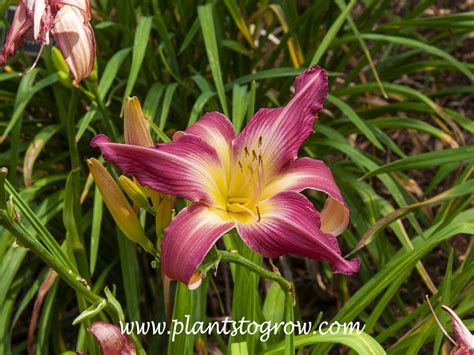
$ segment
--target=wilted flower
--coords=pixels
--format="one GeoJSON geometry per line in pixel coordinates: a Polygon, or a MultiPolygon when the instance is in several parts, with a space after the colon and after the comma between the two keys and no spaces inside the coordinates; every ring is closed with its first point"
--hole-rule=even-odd
{"type": "Polygon", "coordinates": [[[140,183],[158,191],[183,197],[194,203],[180,212],[165,231],[165,235],[161,247],[161,261],[164,272],[170,277],[188,284],[193,275],[214,243],[225,233],[235,227],[246,244],[269,259],[290,253],[329,262],[337,273],[351,274],[359,269],[359,260],[347,261],[342,257],[335,237],[345,230],[349,222],[349,211],[328,167],[321,161],[309,158],[297,158],[299,148],[312,132],[315,115],[322,107],[327,94],[327,77],[324,70],[315,66],[300,75],[295,82],[296,95],[285,107],[259,110],[242,132],[237,136],[230,121],[220,113],[208,113],[185,131],[176,133],[172,142],[157,145],[151,149],[131,145],[111,143],[107,137],[100,135],[93,138],[92,145],[101,148],[104,158],[117,164],[124,172],[137,178],[140,183]],[[305,196],[298,193],[307,188],[316,189],[329,195],[320,214],[305,196]]]}
{"type": "Polygon", "coordinates": [[[474,336],[464,324],[455,312],[450,308],[444,305],[441,305],[441,308],[451,316],[451,322],[453,330],[454,335],[454,339],[451,338],[437,317],[431,304],[428,296],[426,296],[427,301],[430,309],[438,325],[446,336],[451,342],[454,346],[450,354],[453,355],[474,355],[474,336]]]}
{"type": "Polygon", "coordinates": [[[453,355],[474,355],[474,336],[467,328],[461,320],[453,310],[446,306],[442,305],[443,310],[450,314],[455,340],[455,347],[452,352],[453,355]]]}
{"type": "Polygon", "coordinates": [[[90,75],[93,68],[96,48],[94,34],[90,22],[90,7],[89,0],[20,0],[8,35],[3,49],[0,55],[0,66],[5,65],[7,61],[17,50],[23,46],[25,39],[33,39],[42,45],[48,45],[50,40],[49,35],[53,35],[74,79],[72,84],[77,85],[81,80],[90,75]]]}
{"type": "Polygon", "coordinates": [[[151,242],[146,236],[144,230],[131,206],[115,181],[109,173],[97,159],[92,158],[87,161],[90,171],[107,207],[115,221],[124,234],[132,241],[141,245],[149,253],[155,254],[154,248],[151,242]]]}
{"type": "Polygon", "coordinates": [[[101,321],[97,321],[90,325],[88,329],[96,338],[100,345],[101,353],[105,355],[136,355],[136,350],[135,346],[127,334],[121,332],[120,327],[112,324],[101,321]]]}

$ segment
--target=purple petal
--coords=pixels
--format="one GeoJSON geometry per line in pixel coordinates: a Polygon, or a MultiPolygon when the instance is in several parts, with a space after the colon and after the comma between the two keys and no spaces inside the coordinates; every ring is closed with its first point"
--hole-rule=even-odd
{"type": "Polygon", "coordinates": [[[51,31],[56,40],[58,46],[70,70],[76,84],[90,75],[94,65],[96,46],[94,33],[89,22],[85,21],[83,13],[77,7],[64,5],[60,9],[55,18],[53,27],[51,31]]]}
{"type": "Polygon", "coordinates": [[[165,230],[164,237],[161,247],[161,262],[164,273],[170,278],[179,280],[186,284],[189,284],[194,273],[210,249],[221,236],[228,231],[233,228],[235,224],[230,219],[225,211],[211,208],[203,204],[194,204],[182,210],[165,230]]]}
{"type": "Polygon", "coordinates": [[[296,159],[299,148],[313,130],[315,115],[322,107],[327,95],[327,76],[325,71],[317,66],[313,67],[303,72],[295,81],[296,93],[292,100],[285,107],[272,109],[260,109],[238,137],[233,141],[234,160],[239,161],[246,147],[250,151],[254,150],[262,156],[267,181],[283,166],[291,160],[296,159]]]}
{"type": "Polygon", "coordinates": [[[157,145],[154,149],[124,144],[111,143],[107,137],[99,135],[92,140],[91,145],[100,148],[105,159],[113,162],[125,173],[133,176],[143,185],[164,193],[180,196],[195,202],[203,201],[209,204],[225,205],[223,198],[223,192],[219,189],[225,185],[225,177],[223,169],[215,150],[200,138],[194,135],[182,134],[181,138],[171,142],[157,145]]]}
{"type": "Polygon", "coordinates": [[[472,352],[465,352],[468,354],[474,353],[474,336],[464,324],[454,311],[445,305],[441,305],[443,310],[450,314],[453,330],[455,340],[460,350],[467,350],[472,352]]]}
{"type": "Polygon", "coordinates": [[[235,132],[232,124],[227,117],[220,113],[216,112],[208,112],[194,124],[187,128],[185,133],[197,135],[215,149],[220,159],[226,170],[228,176],[230,176],[231,147],[231,143],[235,136],[235,132]]]}
{"type": "Polygon", "coordinates": [[[330,170],[322,161],[310,158],[300,158],[289,163],[275,179],[265,186],[263,200],[284,191],[294,191],[299,192],[305,189],[309,188],[324,192],[329,196],[320,215],[321,221],[321,229],[324,233],[328,233],[336,236],[342,233],[347,227],[349,223],[349,210],[343,198],[330,170]]]}
{"type": "Polygon", "coordinates": [[[23,47],[25,34],[31,29],[33,25],[33,21],[27,14],[27,10],[23,2],[19,2],[17,9],[16,9],[13,21],[0,56],[0,66],[4,66],[9,58],[15,54],[17,50],[23,47]]]}
{"type": "Polygon", "coordinates": [[[321,260],[330,263],[335,273],[351,274],[359,270],[359,260],[355,259],[350,261],[345,260],[341,255],[337,241],[335,237],[320,230],[319,214],[304,196],[295,192],[282,192],[259,204],[261,220],[236,225],[238,232],[249,247],[268,258],[273,258],[291,253],[317,260],[321,260]]]}
{"type": "Polygon", "coordinates": [[[102,354],[111,355],[135,355],[136,351],[135,346],[127,334],[122,334],[120,327],[112,324],[101,321],[96,321],[88,327],[89,332],[91,332],[96,338],[99,343],[102,354]]]}

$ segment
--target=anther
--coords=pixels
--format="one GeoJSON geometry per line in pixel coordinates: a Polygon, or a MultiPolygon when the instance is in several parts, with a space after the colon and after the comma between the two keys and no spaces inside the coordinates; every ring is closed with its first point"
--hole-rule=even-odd
{"type": "Polygon", "coordinates": [[[257,222],[260,222],[261,218],[260,210],[259,209],[258,204],[256,207],[258,217],[257,222]]]}
{"type": "Polygon", "coordinates": [[[255,150],[252,150],[253,161],[256,160],[257,160],[257,156],[255,152],[255,150]]]}
{"type": "Polygon", "coordinates": [[[258,141],[258,147],[261,147],[263,142],[262,136],[259,136],[258,141]]]}
{"type": "Polygon", "coordinates": [[[247,147],[247,146],[244,147],[244,151],[247,157],[248,156],[250,155],[249,152],[249,151],[247,147]]]}

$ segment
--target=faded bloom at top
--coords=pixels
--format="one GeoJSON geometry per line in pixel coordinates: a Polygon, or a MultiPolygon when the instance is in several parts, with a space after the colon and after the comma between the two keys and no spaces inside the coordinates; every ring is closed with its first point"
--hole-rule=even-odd
{"type": "Polygon", "coordinates": [[[74,79],[73,84],[77,85],[81,80],[90,75],[93,68],[96,48],[94,33],[90,24],[90,7],[89,0],[20,0],[3,49],[0,54],[0,66],[5,65],[8,59],[14,55],[24,44],[25,39],[30,39],[39,42],[42,46],[50,43],[50,33],[53,35],[74,79]]]}
{"type": "Polygon", "coordinates": [[[185,131],[175,133],[172,142],[158,144],[152,148],[113,143],[103,135],[96,136],[91,144],[100,148],[105,159],[112,161],[126,173],[132,175],[142,184],[158,191],[183,197],[192,201],[192,205],[181,210],[166,230],[161,247],[161,262],[163,270],[170,278],[177,279],[187,284],[194,283],[193,276],[209,250],[223,234],[235,228],[247,245],[264,256],[272,258],[291,253],[330,263],[334,272],[348,274],[356,272],[359,267],[359,260],[346,261],[341,255],[336,237],[345,230],[349,222],[349,211],[329,169],[322,161],[310,158],[297,158],[299,148],[312,132],[316,113],[321,110],[328,91],[326,72],[315,65],[301,74],[295,81],[295,95],[285,107],[266,109],[260,109],[241,133],[236,136],[232,124],[224,115],[214,112],[208,113],[185,131]],[[324,192],[328,197],[321,212],[317,211],[309,200],[300,192],[308,188],[324,192]]]}

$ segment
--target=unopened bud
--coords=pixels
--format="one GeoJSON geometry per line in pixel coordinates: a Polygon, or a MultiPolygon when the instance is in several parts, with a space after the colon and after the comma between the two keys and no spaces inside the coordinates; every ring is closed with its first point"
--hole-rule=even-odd
{"type": "Polygon", "coordinates": [[[141,187],[136,183],[134,181],[123,175],[119,177],[119,181],[120,185],[130,199],[139,207],[144,209],[153,214],[155,214],[151,206],[148,201],[148,200],[141,187]]]}
{"type": "Polygon", "coordinates": [[[90,171],[107,207],[118,226],[127,237],[132,241],[139,244],[148,252],[152,254],[156,254],[152,243],[146,236],[143,228],[139,221],[137,216],[118,185],[102,164],[96,159],[92,158],[87,161],[90,171]]]}
{"type": "Polygon", "coordinates": [[[124,133],[125,143],[128,144],[146,147],[153,147],[153,142],[150,134],[148,125],[141,106],[139,101],[137,97],[131,97],[133,98],[128,98],[124,108],[124,133]]]}

